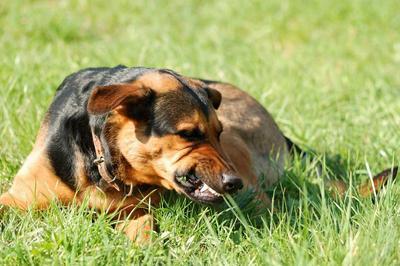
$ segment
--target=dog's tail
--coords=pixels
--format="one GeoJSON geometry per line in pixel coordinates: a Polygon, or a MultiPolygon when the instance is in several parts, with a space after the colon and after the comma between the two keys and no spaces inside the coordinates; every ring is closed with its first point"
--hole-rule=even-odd
{"type": "MultiPolygon", "coordinates": [[[[379,173],[372,177],[368,180],[361,184],[356,187],[357,192],[359,193],[360,197],[365,198],[375,196],[388,184],[389,180],[394,180],[398,173],[399,168],[396,166],[387,169],[379,173]]],[[[348,185],[342,180],[329,180],[326,182],[326,188],[333,196],[338,197],[343,197],[349,189],[348,185]]],[[[303,158],[310,156],[310,154],[302,149],[297,145],[290,140],[289,138],[285,137],[291,155],[299,155],[303,158]]]]}
{"type": "MultiPolygon", "coordinates": [[[[366,198],[378,195],[380,191],[384,188],[391,179],[395,179],[397,175],[398,171],[398,166],[391,168],[389,168],[377,174],[356,187],[357,192],[361,198],[366,198]]],[[[343,180],[329,180],[326,184],[327,188],[333,196],[340,197],[344,197],[344,196],[348,189],[348,187],[343,180]]]]}

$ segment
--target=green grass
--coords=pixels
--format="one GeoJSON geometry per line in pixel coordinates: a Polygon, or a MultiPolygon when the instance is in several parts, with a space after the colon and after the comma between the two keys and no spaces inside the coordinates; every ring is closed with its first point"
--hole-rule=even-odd
{"type": "MultiPolygon", "coordinates": [[[[399,162],[400,124],[400,21],[398,1],[194,1],[16,1],[0,1],[0,174],[1,188],[6,189],[31,148],[40,122],[56,88],[65,76],[83,67],[118,65],[167,67],[186,75],[228,81],[243,88],[255,97],[271,112],[284,133],[303,146],[320,152],[323,165],[332,165],[337,177],[355,185],[368,177],[368,168],[376,172],[399,162]]],[[[154,212],[160,228],[153,245],[139,248],[133,245],[121,234],[114,231],[110,217],[96,214],[84,207],[62,208],[55,203],[48,211],[23,213],[11,210],[1,216],[0,251],[0,264],[70,264],[117,265],[134,263],[201,264],[339,265],[388,265],[400,263],[400,192],[398,184],[394,183],[376,200],[360,199],[352,189],[342,201],[328,197],[312,163],[302,164],[296,159],[280,183],[270,190],[275,207],[272,213],[267,211],[255,218],[250,207],[241,212],[203,207],[171,193],[154,212]]]]}

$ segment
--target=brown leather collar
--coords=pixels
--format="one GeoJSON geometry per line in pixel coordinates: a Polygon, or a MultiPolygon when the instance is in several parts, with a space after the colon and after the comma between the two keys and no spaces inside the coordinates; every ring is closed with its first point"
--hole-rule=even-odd
{"type": "Polygon", "coordinates": [[[101,178],[96,185],[100,190],[105,191],[112,188],[118,191],[122,191],[126,196],[131,196],[133,192],[134,185],[132,184],[128,186],[126,185],[114,175],[110,174],[107,168],[105,161],[104,153],[100,138],[96,135],[92,127],[91,131],[93,142],[95,148],[95,152],[97,157],[93,162],[97,167],[101,178]]]}

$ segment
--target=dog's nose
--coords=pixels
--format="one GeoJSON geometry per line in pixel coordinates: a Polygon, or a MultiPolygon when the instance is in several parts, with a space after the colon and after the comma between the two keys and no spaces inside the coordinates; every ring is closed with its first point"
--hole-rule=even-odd
{"type": "Polygon", "coordinates": [[[230,174],[223,174],[222,179],[222,185],[224,192],[231,193],[233,193],[242,188],[243,186],[242,180],[238,177],[234,175],[230,174]]]}

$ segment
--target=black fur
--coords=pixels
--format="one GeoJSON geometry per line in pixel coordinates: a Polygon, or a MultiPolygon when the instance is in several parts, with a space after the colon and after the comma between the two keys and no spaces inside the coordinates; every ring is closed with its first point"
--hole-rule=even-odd
{"type": "Polygon", "coordinates": [[[206,106],[202,101],[198,95],[194,93],[192,89],[184,87],[183,90],[173,91],[167,93],[159,97],[152,105],[150,109],[151,116],[149,120],[153,135],[162,136],[169,134],[178,134],[177,129],[178,123],[185,117],[192,115],[196,108],[198,111],[203,112],[207,119],[209,113],[208,108],[212,108],[210,106],[206,106]],[[207,108],[207,112],[203,111],[207,108]]]}

